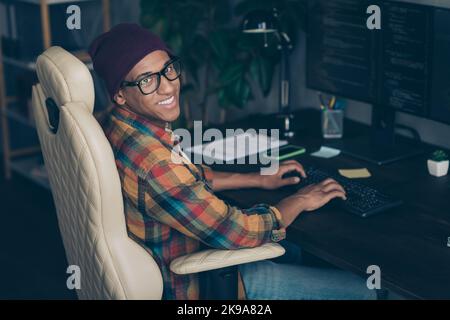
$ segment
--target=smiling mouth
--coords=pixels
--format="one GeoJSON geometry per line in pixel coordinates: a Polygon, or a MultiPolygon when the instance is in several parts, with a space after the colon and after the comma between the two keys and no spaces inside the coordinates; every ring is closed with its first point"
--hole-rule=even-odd
{"type": "Polygon", "coordinates": [[[173,97],[172,95],[170,98],[163,100],[159,102],[158,101],[158,105],[169,105],[173,103],[175,99],[174,95],[173,97]]]}

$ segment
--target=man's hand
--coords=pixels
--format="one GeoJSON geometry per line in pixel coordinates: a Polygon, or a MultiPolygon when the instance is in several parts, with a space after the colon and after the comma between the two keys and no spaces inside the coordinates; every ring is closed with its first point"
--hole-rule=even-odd
{"type": "Polygon", "coordinates": [[[302,211],[311,211],[316,210],[335,198],[341,198],[346,200],[346,192],[334,179],[327,179],[320,183],[308,186],[299,190],[294,194],[280,201],[276,206],[282,216],[282,222],[285,227],[289,226],[302,211]]]}
{"type": "Polygon", "coordinates": [[[301,177],[306,178],[306,174],[304,169],[302,165],[298,162],[294,160],[289,160],[281,163],[277,173],[273,175],[260,175],[260,187],[264,189],[273,190],[284,186],[296,184],[300,182],[300,177],[292,177],[283,179],[282,176],[287,173],[293,171],[298,172],[301,177]]]}
{"type": "Polygon", "coordinates": [[[303,209],[306,211],[312,211],[317,209],[321,207],[330,201],[335,198],[341,198],[346,201],[346,193],[342,186],[332,179],[326,179],[320,183],[307,186],[297,191],[293,196],[299,200],[302,204],[303,209]]]}

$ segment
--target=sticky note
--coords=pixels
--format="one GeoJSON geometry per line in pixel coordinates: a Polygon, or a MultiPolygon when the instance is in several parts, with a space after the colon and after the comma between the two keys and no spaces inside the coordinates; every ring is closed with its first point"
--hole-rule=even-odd
{"type": "Polygon", "coordinates": [[[371,177],[371,175],[369,171],[365,168],[360,168],[362,169],[340,169],[338,170],[341,175],[347,178],[353,179],[358,178],[367,178],[371,177]]]}
{"type": "Polygon", "coordinates": [[[326,159],[334,157],[340,154],[340,150],[338,149],[322,146],[319,150],[313,153],[311,153],[311,156],[322,158],[326,158],[326,159]]]}

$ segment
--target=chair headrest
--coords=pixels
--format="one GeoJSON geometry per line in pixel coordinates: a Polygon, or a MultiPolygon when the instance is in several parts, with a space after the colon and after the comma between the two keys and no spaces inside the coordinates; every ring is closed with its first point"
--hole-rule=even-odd
{"type": "Polygon", "coordinates": [[[83,102],[91,113],[93,111],[95,94],[94,93],[94,86],[92,77],[86,65],[73,55],[59,46],[53,46],[48,49],[37,58],[36,69],[38,78],[46,98],[52,98],[58,106],[65,105],[70,102],[83,102]]]}

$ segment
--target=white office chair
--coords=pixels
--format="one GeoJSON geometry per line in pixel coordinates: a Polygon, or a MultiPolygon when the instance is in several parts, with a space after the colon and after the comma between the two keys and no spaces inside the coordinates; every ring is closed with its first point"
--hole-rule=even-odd
{"type": "MultiPolygon", "coordinates": [[[[56,208],[59,226],[67,258],[69,265],[76,265],[80,267],[81,275],[81,287],[77,292],[79,299],[161,299],[163,286],[160,270],[150,254],[128,237],[127,233],[120,182],[111,147],[100,126],[92,114],[94,103],[94,91],[93,80],[87,67],[78,59],[60,47],[51,47],[37,58],[37,72],[39,83],[33,86],[33,105],[38,134],[56,208]]],[[[257,248],[236,250],[208,250],[179,258],[171,263],[171,271],[180,274],[196,273],[276,257],[284,254],[284,249],[276,244],[267,244],[257,248]]]]}

